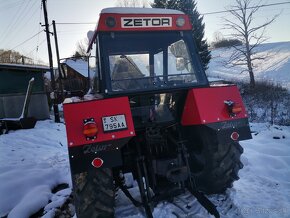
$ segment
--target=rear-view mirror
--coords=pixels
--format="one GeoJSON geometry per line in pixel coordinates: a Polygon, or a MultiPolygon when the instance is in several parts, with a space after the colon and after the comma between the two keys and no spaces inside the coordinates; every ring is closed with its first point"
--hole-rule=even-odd
{"type": "Polygon", "coordinates": [[[176,60],[176,70],[179,71],[183,71],[185,68],[185,59],[182,57],[177,57],[176,60]]]}

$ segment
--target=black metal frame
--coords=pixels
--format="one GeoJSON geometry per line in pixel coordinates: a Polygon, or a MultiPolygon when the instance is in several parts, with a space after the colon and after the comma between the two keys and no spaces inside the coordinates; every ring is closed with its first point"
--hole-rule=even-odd
{"type": "Polygon", "coordinates": [[[115,178],[116,184],[124,193],[130,200],[134,206],[138,207],[143,206],[147,218],[153,218],[152,211],[152,207],[159,202],[163,200],[173,199],[175,197],[185,192],[187,188],[196,198],[199,203],[211,214],[217,218],[220,217],[219,213],[216,208],[214,204],[202,193],[198,191],[195,187],[194,183],[194,179],[191,174],[189,165],[187,149],[184,143],[181,139],[181,134],[179,131],[178,136],[181,140],[177,141],[173,137],[169,137],[169,140],[176,145],[178,154],[177,153],[177,158],[180,164],[183,164],[183,167],[187,169],[186,173],[187,177],[177,182],[180,186],[176,186],[169,191],[153,196],[151,194],[149,186],[150,186],[149,175],[147,167],[148,167],[147,163],[150,162],[150,155],[144,155],[144,152],[141,151],[141,146],[139,140],[135,138],[133,139],[136,145],[137,155],[135,159],[135,163],[137,168],[136,177],[138,184],[140,192],[141,198],[141,202],[140,202],[133,198],[125,185],[123,180],[118,176],[121,174],[115,173],[115,178]]]}
{"type": "MultiPolygon", "coordinates": [[[[96,40],[96,44],[98,45],[96,50],[97,56],[100,60],[98,66],[98,76],[100,87],[99,92],[105,95],[109,96],[132,95],[138,95],[148,93],[160,93],[171,92],[181,90],[187,90],[191,88],[208,87],[209,83],[206,76],[200,61],[200,58],[196,51],[194,43],[190,43],[192,35],[191,31],[184,31],[180,32],[176,31],[180,34],[181,38],[188,42],[187,44],[193,65],[195,69],[198,83],[193,83],[175,87],[172,86],[168,87],[144,89],[132,90],[121,91],[115,92],[111,91],[111,84],[109,63],[108,56],[108,52],[105,45],[106,44],[103,36],[110,34],[114,36],[114,32],[105,33],[100,31],[96,40]]],[[[163,60],[164,73],[166,74],[168,66],[167,67],[168,60],[164,50],[162,55],[166,56],[163,60]]],[[[156,31],[154,32],[150,32],[150,34],[154,34],[165,33],[156,31]]],[[[144,33],[148,34],[148,32],[138,32],[138,34],[144,33]]],[[[122,34],[122,31],[117,33],[122,34]]],[[[134,36],[134,33],[129,34],[134,36]]],[[[129,33],[124,32],[125,35],[129,33]]]]}

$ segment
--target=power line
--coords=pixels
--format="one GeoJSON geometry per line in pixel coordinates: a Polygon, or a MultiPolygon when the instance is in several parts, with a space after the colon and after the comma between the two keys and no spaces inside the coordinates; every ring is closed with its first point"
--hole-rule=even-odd
{"type": "MultiPolygon", "coordinates": [[[[254,6],[246,8],[249,9],[259,8],[273,6],[279,5],[290,4],[290,2],[278,2],[280,3],[265,4],[258,6],[254,6]]],[[[239,11],[242,9],[231,9],[233,10],[229,10],[217,11],[213,12],[201,13],[201,15],[208,15],[217,14],[224,13],[228,13],[232,11],[239,11]]]]}
{"type": "Polygon", "coordinates": [[[32,36],[25,40],[24,41],[13,48],[10,50],[13,50],[18,47],[24,44],[38,35],[42,32],[44,31],[42,30],[32,36]]]}
{"type": "Polygon", "coordinates": [[[37,46],[33,48],[30,52],[26,53],[26,56],[31,56],[29,55],[35,51],[37,51],[42,44],[46,41],[46,38],[44,39],[38,44],[37,45],[37,46]]]}
{"type": "Polygon", "coordinates": [[[24,2],[23,0],[20,6],[15,14],[15,16],[13,16],[13,18],[9,24],[7,29],[6,30],[2,35],[2,38],[0,39],[4,39],[0,41],[6,40],[5,39],[7,35],[8,35],[10,30],[14,24],[17,19],[17,18],[19,15],[21,11],[22,7],[24,3],[24,2]]]}
{"type": "MultiPolygon", "coordinates": [[[[42,0],[40,4],[40,9],[39,20],[38,31],[40,31],[41,24],[41,20],[42,8],[42,0]]],[[[38,53],[40,44],[39,43],[39,35],[38,35],[37,39],[37,43],[36,56],[36,60],[38,57],[38,53]]]]}
{"type": "Polygon", "coordinates": [[[38,9],[38,7],[34,7],[38,1],[34,0],[34,2],[31,1],[32,3],[28,9],[28,4],[25,6],[27,6],[26,9],[28,10],[23,10],[23,16],[21,17],[17,17],[20,18],[14,23],[17,24],[10,32],[10,36],[13,32],[14,34],[10,37],[9,37],[8,41],[5,42],[7,42],[7,46],[9,46],[10,42],[12,42],[14,39],[18,34],[19,30],[22,30],[20,29],[25,28],[28,22],[32,20],[30,19],[34,16],[38,9]],[[35,10],[32,12],[33,8],[35,10]],[[21,20],[19,19],[21,18],[21,20]],[[18,21],[19,20],[19,23],[18,21]]]}
{"type": "Polygon", "coordinates": [[[3,11],[5,11],[15,7],[16,6],[20,7],[19,4],[21,1],[22,0],[20,0],[16,2],[9,2],[9,3],[5,5],[4,3],[4,5],[0,5],[1,9],[0,8],[0,12],[3,11]]]}
{"type": "Polygon", "coordinates": [[[57,23],[55,24],[62,25],[77,25],[92,24],[96,24],[96,22],[77,22],[73,23],[68,22],[64,23],[57,23]]]}
{"type": "MultiPolygon", "coordinates": [[[[277,3],[265,4],[259,6],[255,6],[249,7],[246,9],[250,9],[266,7],[279,5],[290,4],[290,2],[281,2],[277,3]]],[[[77,25],[92,24],[96,24],[96,22],[59,22],[55,24],[62,25],[77,25]]],[[[211,12],[201,13],[201,15],[208,15],[224,13],[228,13],[232,11],[238,11],[241,9],[234,9],[232,10],[226,10],[211,12]]]]}
{"type": "Polygon", "coordinates": [[[88,31],[88,28],[77,28],[79,29],[74,29],[64,30],[58,31],[58,33],[63,34],[79,33],[83,33],[84,31],[88,31]]]}

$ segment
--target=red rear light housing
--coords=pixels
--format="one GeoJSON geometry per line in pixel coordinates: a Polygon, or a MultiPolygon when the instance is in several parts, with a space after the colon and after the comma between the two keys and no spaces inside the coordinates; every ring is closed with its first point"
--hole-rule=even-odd
{"type": "Polygon", "coordinates": [[[228,100],[224,101],[224,102],[227,107],[228,112],[230,116],[230,117],[234,117],[241,112],[242,112],[242,106],[235,102],[231,100],[228,100]]]}
{"type": "Polygon", "coordinates": [[[94,118],[88,118],[90,119],[86,119],[82,122],[84,123],[83,129],[83,133],[85,137],[87,140],[91,140],[96,139],[98,131],[98,128],[96,122],[95,123],[94,118]]]}

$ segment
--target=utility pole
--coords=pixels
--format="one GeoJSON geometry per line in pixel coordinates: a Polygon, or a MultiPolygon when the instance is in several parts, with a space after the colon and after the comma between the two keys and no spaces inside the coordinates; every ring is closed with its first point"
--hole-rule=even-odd
{"type": "Polygon", "coordinates": [[[44,13],[45,29],[47,39],[47,43],[49,60],[50,69],[51,79],[51,87],[53,92],[52,97],[53,103],[53,107],[55,119],[55,122],[60,122],[59,112],[58,107],[56,100],[56,94],[55,79],[53,69],[53,64],[52,53],[51,49],[50,36],[49,34],[51,34],[49,30],[49,26],[48,22],[46,4],[46,0],[42,0],[43,9],[44,13]]]}
{"type": "Polygon", "coordinates": [[[52,21],[53,27],[54,37],[55,41],[55,45],[56,51],[57,61],[59,76],[59,82],[61,94],[62,99],[64,97],[63,95],[63,91],[62,80],[64,76],[63,74],[62,76],[60,64],[59,51],[58,44],[57,33],[56,29],[55,20],[52,21]]]}
{"type": "Polygon", "coordinates": [[[90,83],[90,65],[89,61],[90,57],[88,54],[87,58],[88,66],[88,90],[91,88],[90,83]]]}

